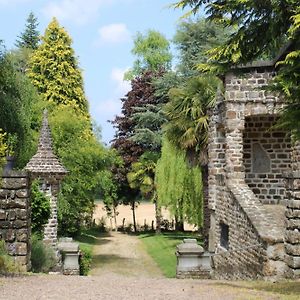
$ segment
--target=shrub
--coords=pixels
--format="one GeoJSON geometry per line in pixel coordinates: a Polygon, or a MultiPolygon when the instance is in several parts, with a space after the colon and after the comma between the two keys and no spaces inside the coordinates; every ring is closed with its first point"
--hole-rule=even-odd
{"type": "Polygon", "coordinates": [[[3,275],[20,273],[21,271],[20,265],[14,261],[12,257],[8,255],[5,244],[6,243],[2,240],[0,240],[0,275],[3,275]]]}
{"type": "Polygon", "coordinates": [[[42,191],[41,192],[39,187],[40,183],[39,180],[34,180],[31,186],[31,204],[32,212],[31,217],[32,231],[35,233],[39,234],[41,237],[43,234],[43,228],[44,226],[47,222],[50,217],[51,213],[51,209],[50,200],[42,191]]]}
{"type": "Polygon", "coordinates": [[[92,250],[89,248],[82,245],[80,247],[81,256],[80,254],[80,260],[79,265],[80,263],[80,275],[84,275],[84,276],[88,275],[89,272],[91,268],[92,256],[92,250]]]}
{"type": "Polygon", "coordinates": [[[56,256],[54,251],[52,247],[43,243],[44,242],[40,240],[38,236],[34,234],[32,237],[32,246],[31,259],[32,271],[36,273],[41,272],[46,273],[50,271],[56,264],[56,256]]]}

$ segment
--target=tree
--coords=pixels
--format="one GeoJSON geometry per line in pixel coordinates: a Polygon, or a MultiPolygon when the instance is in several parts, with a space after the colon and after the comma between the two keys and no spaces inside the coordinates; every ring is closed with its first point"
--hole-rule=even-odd
{"type": "Polygon", "coordinates": [[[52,131],[53,141],[53,148],[63,164],[69,172],[63,182],[59,199],[58,217],[59,221],[59,232],[62,234],[76,235],[84,225],[90,225],[92,221],[92,217],[96,195],[106,188],[103,187],[102,174],[111,167],[113,155],[98,141],[90,130],[90,122],[84,115],[80,115],[74,111],[71,107],[65,106],[59,106],[52,111],[49,119],[52,131]]]}
{"type": "Polygon", "coordinates": [[[134,39],[134,46],[132,50],[132,54],[138,58],[134,62],[133,68],[126,73],[125,76],[126,79],[132,79],[136,76],[140,75],[146,71],[150,71],[157,72],[161,70],[170,70],[172,57],[169,47],[170,48],[168,40],[159,32],[154,30],[150,30],[144,35],[138,31],[134,39]]]}
{"type": "Polygon", "coordinates": [[[165,138],[163,144],[161,157],[157,163],[155,180],[157,188],[158,202],[161,206],[167,207],[175,217],[177,230],[183,230],[183,222],[186,221],[191,224],[197,225],[200,229],[202,226],[203,210],[202,201],[203,203],[201,176],[201,169],[197,166],[192,166],[187,163],[185,152],[176,148],[176,147],[165,138]]]}
{"type": "MultiPolygon", "coordinates": [[[[156,164],[160,154],[159,152],[145,152],[140,158],[137,162],[133,163],[131,171],[127,175],[127,177],[130,187],[134,189],[139,189],[142,195],[147,199],[151,199],[155,205],[156,219],[156,233],[161,233],[161,210],[157,200],[157,194],[155,184],[155,174],[156,164]]],[[[133,213],[134,219],[134,228],[136,232],[136,226],[135,217],[133,213]]]]}
{"type": "Polygon", "coordinates": [[[53,105],[69,105],[79,112],[87,116],[88,116],[88,103],[84,93],[82,74],[78,66],[78,63],[71,45],[72,41],[70,37],[64,28],[60,27],[58,21],[54,18],[48,26],[42,39],[42,43],[34,52],[30,61],[30,68],[28,75],[32,82],[37,88],[46,101],[53,105]]]}
{"type": "Polygon", "coordinates": [[[285,40],[290,40],[292,44],[290,48],[290,53],[284,57],[282,61],[278,63],[280,68],[276,77],[275,75],[273,88],[284,95],[287,103],[285,111],[281,119],[281,124],[291,130],[296,138],[300,140],[300,126],[299,122],[300,108],[300,100],[299,96],[300,92],[299,82],[300,64],[299,60],[300,54],[300,45],[299,41],[300,27],[300,6],[299,1],[295,0],[279,1],[273,1],[237,0],[228,2],[220,0],[181,0],[176,3],[174,7],[191,7],[193,12],[196,14],[203,5],[205,9],[209,20],[229,26],[233,26],[237,29],[225,43],[211,50],[209,64],[200,67],[205,71],[217,73],[224,73],[231,65],[244,64],[265,56],[272,57],[279,49],[285,40]]]}
{"type": "Polygon", "coordinates": [[[38,20],[33,13],[31,11],[26,21],[25,29],[18,38],[15,45],[19,48],[26,48],[34,50],[38,48],[38,44],[40,40],[39,35],[39,31],[37,30],[38,24],[39,26],[38,20]]]}
{"type": "Polygon", "coordinates": [[[1,108],[0,113],[0,127],[6,134],[6,138],[14,136],[18,139],[14,149],[8,149],[14,151],[14,155],[17,160],[17,167],[23,168],[34,153],[37,142],[38,132],[37,134],[43,106],[43,102],[28,78],[16,69],[12,58],[12,54],[7,53],[4,49],[1,49],[0,54],[0,104],[1,108]]]}

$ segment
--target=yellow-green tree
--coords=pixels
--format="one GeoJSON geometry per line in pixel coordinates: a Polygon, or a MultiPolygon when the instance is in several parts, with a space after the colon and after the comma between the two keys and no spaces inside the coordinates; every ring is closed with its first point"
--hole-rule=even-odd
{"type": "Polygon", "coordinates": [[[81,71],[79,68],[72,45],[72,39],[63,27],[60,26],[57,20],[54,17],[48,26],[42,39],[42,43],[33,54],[30,61],[30,67],[28,74],[32,81],[44,98],[52,104],[61,105],[69,105],[84,114],[88,115],[88,103],[84,93],[83,82],[81,71]]]}

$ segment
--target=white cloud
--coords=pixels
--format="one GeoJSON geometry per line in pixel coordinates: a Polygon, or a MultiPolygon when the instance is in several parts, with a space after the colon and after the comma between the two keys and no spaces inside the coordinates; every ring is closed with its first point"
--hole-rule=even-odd
{"type": "Polygon", "coordinates": [[[48,2],[42,10],[45,15],[50,18],[57,17],[60,21],[69,20],[81,25],[86,23],[97,16],[100,10],[103,5],[111,4],[115,0],[62,0],[60,1],[57,0],[48,2]]]}
{"type": "Polygon", "coordinates": [[[112,120],[115,115],[119,115],[121,112],[121,108],[122,104],[120,99],[125,96],[131,87],[130,82],[123,80],[124,74],[128,69],[128,68],[123,69],[119,68],[113,68],[110,75],[110,79],[111,79],[113,84],[112,86],[113,94],[110,98],[97,103],[93,103],[95,114],[108,119],[112,120]]]}
{"type": "Polygon", "coordinates": [[[125,23],[115,23],[115,24],[111,24],[101,27],[98,31],[99,35],[99,39],[97,44],[112,43],[119,43],[127,41],[129,41],[131,35],[125,23]]]}
{"type": "Polygon", "coordinates": [[[120,95],[121,97],[123,96],[130,90],[131,86],[130,82],[124,80],[124,76],[125,72],[127,72],[129,68],[122,69],[120,68],[113,68],[111,72],[111,78],[114,82],[116,86],[116,94],[120,95]]]}

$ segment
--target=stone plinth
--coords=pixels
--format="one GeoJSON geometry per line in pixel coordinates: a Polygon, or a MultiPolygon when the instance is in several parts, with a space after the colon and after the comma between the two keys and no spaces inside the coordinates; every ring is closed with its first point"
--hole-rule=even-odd
{"type": "Polygon", "coordinates": [[[58,246],[58,250],[62,253],[63,261],[63,274],[66,275],[79,275],[79,244],[75,242],[74,242],[72,238],[61,238],[59,241],[58,246]]]}
{"type": "Polygon", "coordinates": [[[211,271],[210,262],[210,256],[206,253],[204,253],[204,249],[198,245],[196,239],[184,239],[182,244],[178,245],[176,253],[177,258],[177,262],[176,277],[179,278],[210,278],[210,269],[211,271]]]}

